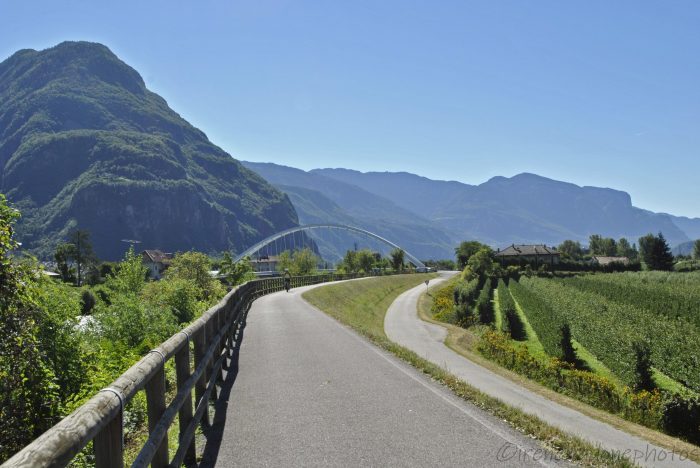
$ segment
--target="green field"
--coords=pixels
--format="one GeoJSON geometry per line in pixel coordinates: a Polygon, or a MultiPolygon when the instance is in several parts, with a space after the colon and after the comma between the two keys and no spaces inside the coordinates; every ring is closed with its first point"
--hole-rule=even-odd
{"type": "MultiPolygon", "coordinates": [[[[700,319],[700,273],[627,272],[580,275],[561,278],[549,276],[522,276],[518,279],[501,278],[493,293],[494,313],[489,321],[464,322],[474,339],[472,349],[488,360],[557,392],[632,422],[676,436],[700,446],[700,319]],[[566,328],[570,331],[569,339],[564,339],[566,328]]],[[[468,316],[474,317],[479,304],[472,302],[466,306],[468,316]]],[[[454,286],[455,296],[470,287],[463,281],[454,286]]],[[[450,317],[444,304],[440,303],[440,316],[450,317]]],[[[456,310],[461,306],[457,304],[452,306],[456,310]]]]}
{"type": "Polygon", "coordinates": [[[565,322],[570,325],[574,339],[583,346],[621,380],[630,385],[634,382],[636,359],[633,346],[637,342],[647,342],[651,349],[653,366],[667,378],[660,375],[656,382],[678,388],[674,381],[696,392],[700,392],[700,330],[696,324],[700,313],[700,302],[691,298],[700,297],[700,276],[692,274],[645,272],[641,273],[605,274],[562,279],[524,278],[511,286],[517,299],[523,298],[523,308],[538,336],[548,338],[542,342],[549,353],[556,356],[557,328],[565,322]]]}

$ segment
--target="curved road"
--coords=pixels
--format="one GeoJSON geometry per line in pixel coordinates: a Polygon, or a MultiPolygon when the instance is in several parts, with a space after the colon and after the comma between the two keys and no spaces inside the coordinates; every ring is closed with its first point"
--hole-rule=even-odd
{"type": "MultiPolygon", "coordinates": [[[[536,394],[476,364],[453,351],[443,343],[448,334],[446,328],[421,320],[417,314],[417,304],[421,293],[425,290],[425,286],[419,286],[400,295],[390,307],[385,318],[385,331],[390,340],[412,350],[425,359],[447,370],[454,375],[485,393],[497,398],[506,403],[534,415],[567,432],[578,436],[615,453],[625,454],[641,466],[662,466],[697,467],[698,465],[688,460],[681,460],[681,456],[662,449],[647,442],[536,394]]],[[[442,278],[433,282],[442,281],[452,275],[443,273],[442,278]]]]}
{"type": "Polygon", "coordinates": [[[203,466],[480,466],[547,466],[556,464],[551,455],[543,453],[533,441],[510,429],[507,425],[465,402],[398,359],[374,346],[351,330],[306,303],[300,296],[308,287],[266,296],[255,301],[248,317],[238,363],[238,372],[232,387],[224,392],[222,400],[227,407],[225,418],[214,425],[221,443],[212,451],[205,451],[203,466]]]}

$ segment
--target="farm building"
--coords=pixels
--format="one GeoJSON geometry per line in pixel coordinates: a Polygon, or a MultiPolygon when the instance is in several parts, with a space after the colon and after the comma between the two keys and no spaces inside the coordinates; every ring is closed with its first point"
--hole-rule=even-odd
{"type": "Polygon", "coordinates": [[[500,261],[502,265],[515,264],[519,265],[530,264],[536,267],[543,265],[555,265],[559,264],[560,258],[560,254],[555,248],[544,245],[516,245],[514,244],[502,250],[499,249],[495,256],[496,259],[500,261]]]}

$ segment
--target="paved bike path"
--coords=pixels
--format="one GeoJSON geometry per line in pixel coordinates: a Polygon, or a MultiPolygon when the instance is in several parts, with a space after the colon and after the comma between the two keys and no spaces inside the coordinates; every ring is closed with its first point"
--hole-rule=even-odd
{"type": "MultiPolygon", "coordinates": [[[[444,344],[448,332],[445,327],[423,321],[417,316],[417,303],[426,286],[421,285],[402,294],[392,303],[385,317],[385,332],[390,340],[415,352],[420,356],[444,369],[483,392],[537,417],[566,432],[580,437],[615,453],[624,454],[642,466],[698,467],[691,460],[681,460],[682,456],[663,449],[597,420],[540,396],[509,380],[496,374],[456,353],[444,344]]],[[[446,280],[451,275],[442,273],[441,279],[433,280],[433,284],[446,280]]]]}
{"type": "Polygon", "coordinates": [[[310,305],[300,297],[310,286],[266,296],[255,301],[249,314],[240,351],[237,376],[228,396],[225,421],[215,461],[205,461],[202,465],[236,466],[546,466],[555,464],[553,460],[545,460],[534,441],[523,436],[492,416],[454,396],[451,392],[310,305]]]}

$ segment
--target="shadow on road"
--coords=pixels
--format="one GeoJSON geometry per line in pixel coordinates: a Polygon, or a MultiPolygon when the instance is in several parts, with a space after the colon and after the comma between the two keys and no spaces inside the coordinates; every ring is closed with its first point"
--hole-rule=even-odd
{"type": "Polygon", "coordinates": [[[203,430],[204,438],[204,448],[201,454],[201,460],[198,466],[201,468],[214,466],[216,462],[222,441],[224,430],[230,394],[238,374],[240,345],[244,337],[245,329],[247,321],[247,313],[245,318],[244,318],[229,361],[228,369],[224,370],[223,374],[224,378],[222,382],[217,383],[218,391],[218,397],[214,405],[214,417],[211,426],[203,430]]]}

